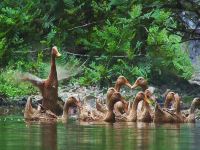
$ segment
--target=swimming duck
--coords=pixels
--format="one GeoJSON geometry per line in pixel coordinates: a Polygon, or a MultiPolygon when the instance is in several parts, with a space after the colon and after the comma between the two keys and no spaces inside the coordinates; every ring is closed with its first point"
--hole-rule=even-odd
{"type": "Polygon", "coordinates": [[[82,105],[79,99],[78,101],[75,97],[72,96],[70,97],[66,100],[63,108],[63,112],[62,117],[61,116],[62,121],[67,121],[69,117],[68,113],[71,106],[72,107],[76,107],[80,109],[82,109],[82,105]]]}
{"type": "Polygon", "coordinates": [[[24,81],[27,81],[32,83],[34,86],[38,87],[41,93],[43,98],[42,101],[42,105],[43,109],[52,111],[54,113],[57,115],[61,115],[62,113],[62,103],[61,105],[58,101],[58,81],[57,74],[56,65],[55,61],[56,57],[60,57],[61,55],[58,51],[57,47],[55,45],[53,48],[52,46],[51,57],[51,66],[50,73],[47,79],[44,80],[38,77],[29,75],[23,75],[25,76],[21,79],[24,81]]]}
{"type": "Polygon", "coordinates": [[[121,94],[114,89],[113,88],[109,88],[107,93],[108,93],[107,97],[109,98],[107,101],[107,105],[108,111],[105,113],[96,112],[95,110],[90,112],[88,115],[82,115],[82,112],[80,112],[80,120],[83,121],[94,122],[99,121],[97,122],[101,121],[110,122],[115,122],[115,115],[113,111],[114,107],[114,104],[122,99],[122,98],[121,94]]]}
{"type": "Polygon", "coordinates": [[[161,108],[159,104],[157,102],[156,105],[154,115],[154,120],[152,120],[156,123],[177,123],[181,122],[180,118],[181,117],[177,115],[177,112],[180,106],[178,105],[181,103],[177,102],[176,103],[175,96],[176,94],[174,92],[170,92],[166,95],[165,104],[164,108],[161,108]],[[173,110],[169,109],[166,108],[169,106],[170,101],[175,101],[174,108],[173,110]]]}
{"type": "MultiPolygon", "coordinates": [[[[131,88],[134,89],[138,87],[141,87],[143,92],[145,92],[145,90],[149,88],[147,80],[142,77],[138,77],[134,83],[131,88]]],[[[138,105],[138,110],[140,107],[143,111],[144,107],[143,109],[144,105],[142,100],[138,105]]]]}
{"type": "Polygon", "coordinates": [[[163,108],[169,108],[170,103],[172,103],[172,107],[174,108],[175,100],[175,96],[174,98],[175,93],[173,92],[168,92],[166,96],[163,108]]]}
{"type": "Polygon", "coordinates": [[[178,117],[178,122],[183,123],[195,123],[195,112],[196,108],[199,108],[200,104],[200,98],[194,98],[192,102],[190,107],[188,116],[186,116],[181,113],[180,106],[180,99],[181,99],[179,95],[177,93],[174,95],[175,99],[175,108],[176,112],[175,113],[178,117]]]}
{"type": "MultiPolygon", "coordinates": [[[[128,113],[128,109],[129,103],[122,97],[121,96],[121,100],[115,103],[114,107],[114,111],[116,115],[120,115],[126,113],[128,113]]],[[[104,105],[100,104],[97,100],[96,102],[96,109],[101,112],[105,114],[105,112],[106,114],[108,110],[104,105]]],[[[108,89],[107,94],[107,102],[106,102],[108,105],[108,101],[114,92],[117,92],[115,88],[112,87],[108,89]]]]}
{"type": "Polygon", "coordinates": [[[141,91],[137,93],[134,99],[134,101],[131,108],[129,115],[126,117],[126,121],[131,122],[136,122],[137,120],[137,111],[138,103],[143,100],[145,99],[145,95],[144,92],[141,91]]]}
{"type": "MultiPolygon", "coordinates": [[[[114,106],[115,113],[120,115],[124,113],[127,113],[128,111],[128,107],[129,103],[124,99],[122,100],[117,102],[114,106]]],[[[121,87],[124,85],[128,86],[130,88],[132,87],[128,80],[123,76],[119,76],[117,80],[116,81],[114,88],[117,92],[120,92],[121,87]]]]}
{"type": "Polygon", "coordinates": [[[180,122],[178,121],[179,119],[177,115],[170,111],[166,109],[162,109],[158,103],[156,103],[156,105],[155,109],[153,122],[158,123],[176,123],[180,122]]]}
{"type": "Polygon", "coordinates": [[[39,104],[37,109],[33,108],[32,105],[32,97],[30,96],[27,101],[24,112],[24,117],[26,121],[55,121],[59,120],[66,121],[68,118],[68,112],[70,107],[74,107],[75,106],[80,108],[82,107],[80,101],[79,101],[74,97],[69,97],[66,101],[64,105],[62,117],[60,117],[56,115],[52,112],[50,110],[46,110],[41,106],[43,105],[39,104]]]}
{"type": "Polygon", "coordinates": [[[145,97],[144,95],[143,104],[143,110],[142,108],[140,112],[138,112],[138,117],[137,121],[142,122],[152,122],[153,120],[154,114],[152,109],[151,108],[149,103],[155,103],[155,98],[153,94],[152,94],[150,90],[146,89],[144,93],[145,97]]]}

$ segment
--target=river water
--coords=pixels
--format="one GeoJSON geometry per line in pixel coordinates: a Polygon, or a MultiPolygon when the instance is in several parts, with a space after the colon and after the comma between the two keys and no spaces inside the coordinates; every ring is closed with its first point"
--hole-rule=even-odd
{"type": "Polygon", "coordinates": [[[200,149],[200,122],[193,124],[159,124],[149,123],[151,124],[143,123],[116,123],[112,124],[106,123],[91,124],[87,123],[81,123],[74,120],[70,120],[66,123],[25,123],[22,116],[18,115],[18,116],[9,115],[11,116],[0,116],[0,150],[64,150],[68,149],[73,150],[77,149],[88,150],[115,150],[137,149],[140,150],[186,150],[193,149],[195,150],[200,149]]]}

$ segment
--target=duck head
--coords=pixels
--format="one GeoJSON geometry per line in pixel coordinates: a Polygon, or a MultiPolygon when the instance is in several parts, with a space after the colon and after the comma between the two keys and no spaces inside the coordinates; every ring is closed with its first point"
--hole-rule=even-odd
{"type": "Polygon", "coordinates": [[[108,100],[109,100],[108,103],[108,108],[109,110],[113,110],[114,108],[114,104],[119,101],[121,101],[122,97],[120,93],[116,91],[115,91],[108,100]]]}
{"type": "Polygon", "coordinates": [[[115,88],[118,92],[120,90],[121,86],[125,85],[129,87],[130,89],[131,87],[131,85],[127,79],[123,76],[119,76],[115,84],[115,88]]]}
{"type": "Polygon", "coordinates": [[[144,93],[145,95],[145,96],[144,100],[150,104],[152,104],[156,102],[156,99],[152,92],[148,89],[146,89],[144,93]]]}
{"type": "Polygon", "coordinates": [[[107,94],[107,99],[111,99],[110,98],[114,92],[117,92],[115,88],[112,87],[108,89],[107,94]]]}
{"type": "Polygon", "coordinates": [[[61,55],[58,51],[57,47],[55,46],[53,46],[52,49],[52,55],[56,57],[60,57],[61,55]]]}
{"type": "Polygon", "coordinates": [[[71,96],[73,97],[69,97],[67,101],[68,106],[73,107],[77,107],[81,108],[82,107],[81,104],[80,100],[77,100],[75,97],[71,96]]]}
{"type": "Polygon", "coordinates": [[[63,113],[62,117],[63,119],[67,119],[68,115],[68,111],[70,107],[75,107],[82,108],[82,106],[80,100],[77,100],[75,97],[71,96],[73,97],[69,97],[67,101],[66,99],[66,101],[63,108],[63,113]]]}
{"type": "Polygon", "coordinates": [[[175,98],[175,94],[177,98],[179,96],[177,95],[173,92],[169,92],[166,96],[166,100],[173,101],[175,98]]]}
{"type": "MultiPolygon", "coordinates": [[[[173,92],[168,92],[166,96],[164,104],[164,108],[168,108],[170,103],[175,102],[175,95],[177,95],[173,92]]],[[[179,97],[177,96],[176,96],[177,98],[179,97]]]]}
{"type": "Polygon", "coordinates": [[[200,97],[196,98],[194,98],[191,105],[191,109],[193,106],[193,109],[199,108],[200,110],[200,97]]]}
{"type": "Polygon", "coordinates": [[[138,102],[145,99],[145,93],[141,91],[140,91],[136,94],[135,101],[139,101],[138,102]]]}
{"type": "Polygon", "coordinates": [[[144,90],[147,89],[147,83],[148,85],[147,81],[148,80],[146,80],[142,77],[138,77],[134,84],[130,87],[133,89],[137,88],[135,87],[140,87],[144,90]]]}

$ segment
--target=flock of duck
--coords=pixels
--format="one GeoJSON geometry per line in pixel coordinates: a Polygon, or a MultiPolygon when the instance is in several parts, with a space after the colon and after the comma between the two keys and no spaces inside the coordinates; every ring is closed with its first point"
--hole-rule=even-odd
{"type": "Polygon", "coordinates": [[[23,81],[27,81],[38,87],[41,92],[42,97],[41,104],[38,104],[37,108],[32,108],[32,96],[29,97],[26,104],[24,112],[24,117],[26,121],[67,121],[69,117],[69,112],[71,109],[76,107],[78,110],[78,115],[77,120],[81,121],[90,122],[139,122],[172,123],[178,123],[195,122],[195,111],[200,105],[200,98],[194,98],[191,104],[188,114],[183,113],[180,106],[181,98],[178,94],[172,91],[168,92],[165,97],[165,101],[163,107],[157,102],[153,92],[149,89],[147,80],[142,77],[138,77],[132,86],[129,82],[124,76],[119,76],[116,82],[114,87],[109,88],[107,91],[106,103],[101,103],[98,101],[96,101],[96,106],[92,109],[88,109],[87,103],[83,103],[80,99],[76,99],[74,96],[70,97],[64,102],[58,98],[58,83],[56,67],[55,58],[61,56],[61,55],[58,51],[57,47],[53,46],[51,54],[51,70],[48,79],[41,79],[38,77],[28,76],[24,75],[22,78],[23,81]],[[133,99],[133,102],[127,102],[120,92],[121,86],[127,86],[132,90],[137,87],[141,87],[142,91],[138,92],[133,99]]]}

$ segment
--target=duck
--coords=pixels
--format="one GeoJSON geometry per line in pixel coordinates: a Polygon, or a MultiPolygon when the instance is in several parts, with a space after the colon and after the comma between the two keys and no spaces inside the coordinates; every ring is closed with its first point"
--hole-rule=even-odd
{"type": "Polygon", "coordinates": [[[192,102],[190,107],[188,116],[186,116],[181,113],[180,106],[180,99],[181,99],[179,95],[178,94],[177,92],[174,96],[175,100],[175,108],[176,112],[175,113],[178,117],[178,122],[183,123],[195,123],[195,112],[196,108],[199,108],[200,104],[200,98],[194,98],[192,102]]]}
{"type": "Polygon", "coordinates": [[[180,102],[178,102],[178,98],[176,101],[175,96],[176,94],[173,92],[169,92],[166,96],[164,104],[164,106],[162,109],[158,103],[156,103],[156,105],[155,109],[153,122],[158,123],[178,123],[182,122],[181,119],[180,115],[177,114],[179,113],[177,113],[180,108],[180,102]],[[168,109],[169,107],[170,102],[171,102],[174,101],[173,108],[174,109],[168,109]]]}
{"type": "Polygon", "coordinates": [[[128,115],[124,114],[126,115],[122,115],[117,117],[117,121],[122,122],[120,121],[131,122],[136,122],[137,120],[138,113],[137,112],[138,103],[144,99],[145,97],[145,95],[143,91],[141,91],[137,93],[135,97],[132,105],[130,109],[130,111],[128,115]]]}
{"type": "Polygon", "coordinates": [[[155,98],[154,96],[149,89],[146,89],[144,93],[145,97],[144,95],[143,104],[143,110],[142,108],[140,112],[138,112],[138,117],[137,121],[142,122],[146,122],[148,123],[153,121],[154,114],[153,111],[150,106],[150,103],[155,103],[155,98]]]}
{"type": "Polygon", "coordinates": [[[175,98],[174,95],[175,97],[175,92],[169,91],[166,95],[166,96],[163,108],[167,108],[166,109],[168,108],[168,110],[171,102],[172,104],[172,110],[174,107],[175,102],[175,98]]]}
{"type": "Polygon", "coordinates": [[[153,122],[156,123],[176,123],[180,122],[178,121],[179,119],[177,115],[170,111],[166,109],[162,109],[158,103],[156,103],[154,114],[153,122]]]}
{"type": "MultiPolygon", "coordinates": [[[[149,88],[147,80],[143,77],[138,77],[132,86],[131,89],[134,89],[138,87],[141,87],[142,91],[145,92],[145,90],[149,89],[150,92],[150,88],[149,88]]],[[[138,109],[142,108],[141,109],[141,110],[145,109],[143,108],[144,106],[143,101],[141,101],[138,106],[138,109]]]]}
{"type": "MultiPolygon", "coordinates": [[[[122,100],[117,102],[114,106],[115,113],[119,115],[126,113],[128,113],[128,109],[129,103],[123,98],[122,100]]],[[[130,83],[126,78],[127,77],[122,76],[119,76],[116,81],[115,84],[114,89],[118,92],[120,92],[121,87],[124,85],[125,85],[130,88],[132,87],[130,83]]]]}
{"type": "Polygon", "coordinates": [[[108,122],[112,123],[116,121],[115,118],[115,114],[113,110],[114,110],[114,104],[122,99],[122,97],[120,93],[118,92],[113,88],[109,88],[107,94],[107,98],[110,98],[107,101],[107,107],[108,109],[106,113],[102,113],[98,112],[95,110],[94,110],[87,114],[86,112],[83,116],[82,113],[85,113],[81,111],[80,114],[80,119],[79,119],[80,121],[95,122],[108,122]]]}
{"type": "Polygon", "coordinates": [[[32,121],[49,122],[55,122],[60,120],[64,121],[64,122],[68,120],[69,116],[68,117],[68,112],[70,107],[75,107],[82,108],[81,103],[81,102],[74,97],[72,96],[68,98],[65,102],[63,109],[63,111],[62,116],[58,116],[49,110],[44,109],[40,103],[37,108],[38,109],[33,108],[32,105],[32,98],[33,97],[29,96],[26,104],[25,107],[24,113],[24,117],[26,121],[32,121]]]}
{"type": "MultiPolygon", "coordinates": [[[[110,87],[107,92],[107,100],[109,100],[109,99],[114,92],[120,92],[121,87],[124,85],[129,86],[127,87],[131,88],[131,84],[130,83],[126,78],[127,77],[121,76],[119,76],[116,81],[115,84],[115,86],[114,87],[110,87]]],[[[116,115],[120,115],[128,112],[128,109],[129,103],[122,97],[123,98],[114,105],[114,110],[116,115]]],[[[106,110],[105,107],[99,103],[98,102],[97,100],[96,105],[97,110],[103,113],[106,113],[107,112],[107,108],[106,110]]],[[[106,103],[108,103],[107,101],[106,103]]]]}
{"type": "MultiPolygon", "coordinates": [[[[119,115],[119,116],[125,113],[128,114],[129,110],[130,103],[127,102],[124,98],[125,97],[121,97],[121,100],[115,103],[114,107],[114,111],[115,115],[119,115]]],[[[105,113],[103,114],[107,113],[108,109],[107,106],[106,106],[102,104],[97,101],[96,102],[96,109],[102,113],[105,113]]],[[[117,92],[115,88],[112,87],[108,89],[107,94],[107,102],[106,102],[108,105],[108,101],[114,92],[117,92]]]]}
{"type": "Polygon", "coordinates": [[[43,109],[52,111],[54,113],[57,115],[61,115],[63,110],[63,106],[64,102],[62,100],[61,102],[59,101],[58,92],[58,80],[57,75],[56,64],[55,62],[56,58],[61,56],[56,46],[53,46],[51,52],[51,66],[50,73],[47,79],[41,79],[41,78],[28,74],[30,75],[23,75],[22,80],[22,81],[26,81],[31,83],[35,86],[38,87],[41,93],[42,97],[42,105],[43,109]]]}

